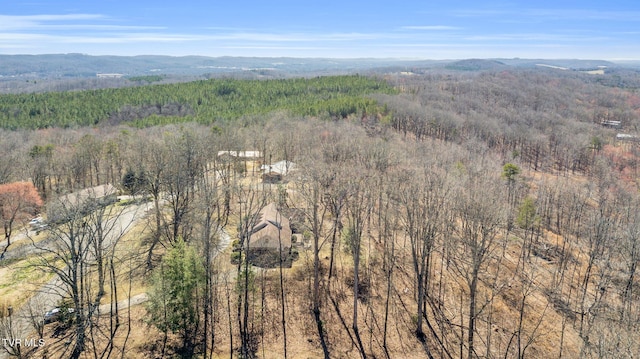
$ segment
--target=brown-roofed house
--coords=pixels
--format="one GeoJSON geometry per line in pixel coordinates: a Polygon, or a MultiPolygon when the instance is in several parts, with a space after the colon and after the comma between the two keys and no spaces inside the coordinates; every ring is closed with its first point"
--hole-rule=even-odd
{"type": "Polygon", "coordinates": [[[258,216],[256,224],[252,228],[248,243],[249,247],[248,250],[250,262],[256,266],[267,267],[277,266],[279,262],[279,255],[283,262],[288,262],[292,243],[291,239],[292,235],[289,220],[278,211],[274,203],[270,203],[261,210],[258,216]]]}
{"type": "Polygon", "coordinates": [[[59,197],[47,206],[48,221],[54,223],[60,223],[68,221],[70,217],[76,215],[85,216],[99,207],[103,207],[116,201],[117,189],[110,184],[103,185],[87,188],[71,193],[59,197]]]}

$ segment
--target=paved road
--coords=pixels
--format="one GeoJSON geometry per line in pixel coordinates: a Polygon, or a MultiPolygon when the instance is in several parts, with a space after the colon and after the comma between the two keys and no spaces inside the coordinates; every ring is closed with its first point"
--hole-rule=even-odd
{"type": "MultiPolygon", "coordinates": [[[[126,299],[118,301],[117,304],[119,310],[125,309],[131,306],[134,306],[145,302],[148,300],[148,296],[145,292],[140,294],[136,295],[126,299]]],[[[106,304],[100,305],[99,309],[100,313],[108,313],[111,309],[111,302],[106,304]]]]}
{"type": "Polygon", "coordinates": [[[22,243],[17,246],[16,242],[26,240],[28,241],[30,237],[35,236],[37,232],[25,228],[20,230],[16,234],[12,236],[11,244],[7,249],[6,242],[1,245],[0,253],[3,253],[0,260],[4,260],[19,259],[26,257],[33,249],[33,244],[31,243],[22,244],[22,243]]]}

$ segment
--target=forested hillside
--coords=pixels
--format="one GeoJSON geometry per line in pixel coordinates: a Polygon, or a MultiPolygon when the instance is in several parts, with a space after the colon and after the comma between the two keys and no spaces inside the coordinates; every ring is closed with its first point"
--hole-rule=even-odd
{"type": "Polygon", "coordinates": [[[541,167],[552,168],[562,171],[587,172],[595,154],[606,144],[612,142],[618,132],[637,134],[640,130],[640,96],[637,89],[622,89],[600,85],[589,75],[576,76],[562,72],[531,71],[505,72],[458,75],[395,76],[392,81],[404,93],[399,96],[376,96],[378,100],[389,107],[395,115],[390,125],[404,135],[410,134],[417,139],[435,138],[447,141],[460,142],[470,139],[479,140],[499,153],[506,159],[512,156],[536,171],[541,167]],[[602,126],[608,121],[619,121],[618,129],[602,126]]]}
{"type": "MultiPolygon", "coordinates": [[[[0,296],[5,305],[22,306],[28,294],[15,295],[9,288],[38,282],[26,268],[51,269],[63,261],[80,274],[59,287],[76,318],[46,325],[41,332],[49,344],[23,353],[32,358],[147,357],[374,358],[635,358],[640,351],[640,282],[636,273],[640,259],[640,201],[638,176],[640,112],[640,94],[633,86],[616,87],[612,77],[563,71],[498,69],[483,71],[421,71],[390,73],[382,80],[357,76],[268,81],[213,80],[185,84],[80,92],[1,96],[4,130],[0,130],[0,184],[29,179],[48,203],[56,203],[65,193],[109,183],[131,198],[89,214],[65,206],[67,222],[48,230],[50,241],[62,245],[0,263],[0,296]],[[270,268],[251,265],[249,244],[260,223],[260,210],[272,202],[291,224],[290,252],[270,268]],[[131,233],[118,232],[112,242],[105,241],[104,224],[138,206],[146,206],[140,221],[131,221],[131,233]],[[146,305],[118,306],[113,303],[146,294],[146,305]],[[282,178],[267,177],[280,161],[289,167],[282,178]],[[63,243],[81,243],[84,252],[63,243]]],[[[285,220],[271,222],[280,235],[285,220]]],[[[8,246],[8,256],[20,244],[8,246]]]]}
{"type": "Polygon", "coordinates": [[[376,112],[375,102],[363,96],[374,92],[393,93],[391,89],[385,82],[361,76],[338,76],[306,79],[251,81],[220,79],[195,82],[85,91],[59,92],[32,94],[0,95],[0,127],[10,129],[26,128],[37,129],[52,127],[70,127],[104,125],[116,125],[123,122],[139,127],[190,121],[206,124],[235,120],[243,116],[262,115],[278,110],[290,112],[295,115],[338,117],[343,118],[356,113],[376,112]]]}

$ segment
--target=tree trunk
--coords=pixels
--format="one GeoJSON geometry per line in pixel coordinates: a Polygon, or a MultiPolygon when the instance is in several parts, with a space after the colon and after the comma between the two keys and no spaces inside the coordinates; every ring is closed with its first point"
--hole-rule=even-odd
{"type": "Polygon", "coordinates": [[[475,358],[474,339],[475,330],[476,314],[476,304],[477,286],[478,276],[477,269],[474,268],[474,271],[472,275],[472,279],[470,287],[469,302],[469,310],[468,321],[469,325],[467,341],[468,347],[468,353],[467,358],[471,359],[475,358]]]}

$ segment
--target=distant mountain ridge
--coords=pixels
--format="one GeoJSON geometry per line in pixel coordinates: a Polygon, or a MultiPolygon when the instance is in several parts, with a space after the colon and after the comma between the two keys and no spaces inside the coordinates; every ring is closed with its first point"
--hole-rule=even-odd
{"type": "Polygon", "coordinates": [[[47,55],[0,55],[0,77],[68,78],[79,77],[95,77],[99,74],[120,74],[124,76],[137,76],[159,74],[199,76],[206,74],[223,74],[245,72],[250,72],[271,77],[308,74],[315,75],[362,72],[385,68],[445,68],[451,70],[494,70],[510,67],[534,67],[540,64],[571,69],[594,68],[600,66],[612,67],[629,66],[639,66],[635,64],[621,64],[600,60],[544,59],[480,59],[452,60],[357,59],[300,58],[217,57],[191,56],[178,57],[149,55],[141,56],[93,56],[81,54],[51,54],[47,55]]]}
{"type": "Polygon", "coordinates": [[[472,59],[467,59],[453,62],[447,65],[446,68],[452,70],[474,71],[491,70],[496,70],[503,69],[510,66],[503,62],[496,60],[472,59]]]}
{"type": "Polygon", "coordinates": [[[155,74],[190,75],[200,75],[208,73],[231,73],[247,71],[270,73],[284,73],[293,74],[297,73],[320,72],[357,71],[384,66],[402,64],[414,64],[419,62],[410,61],[375,59],[334,59],[312,58],[268,58],[246,57],[216,57],[190,56],[178,57],[149,55],[141,56],[94,56],[79,54],[53,54],[49,55],[0,55],[0,76],[70,77],[92,77],[99,73],[115,73],[127,76],[135,76],[155,74]]]}

